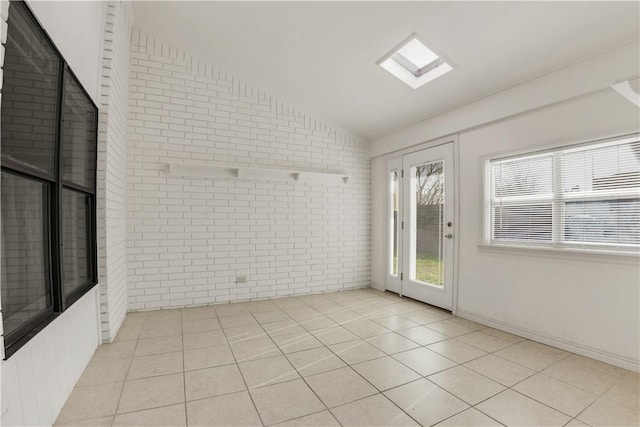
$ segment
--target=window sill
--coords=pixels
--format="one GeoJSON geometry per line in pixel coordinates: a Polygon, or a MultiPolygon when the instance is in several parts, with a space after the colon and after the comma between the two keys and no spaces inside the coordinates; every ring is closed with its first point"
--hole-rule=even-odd
{"type": "Polygon", "coordinates": [[[640,261],[640,252],[618,252],[602,250],[589,250],[566,248],[558,248],[515,245],[482,243],[477,246],[482,251],[514,255],[535,256],[593,262],[611,263],[631,265],[639,265],[640,261]]]}
{"type": "Polygon", "coordinates": [[[58,318],[61,313],[57,312],[51,312],[43,318],[40,322],[19,338],[9,343],[5,343],[4,361],[8,359],[26,344],[39,333],[43,330],[57,318],[58,318]]]}
{"type": "MultiPolygon", "coordinates": [[[[10,341],[4,340],[5,347],[4,360],[6,360],[19,350],[61,315],[65,312],[58,312],[52,311],[47,314],[43,313],[42,317],[34,323],[32,327],[31,327],[18,337],[12,338],[10,341]]],[[[90,292],[97,284],[92,282],[82,288],[78,289],[67,302],[65,309],[65,311],[70,308],[73,304],[90,292]]]]}

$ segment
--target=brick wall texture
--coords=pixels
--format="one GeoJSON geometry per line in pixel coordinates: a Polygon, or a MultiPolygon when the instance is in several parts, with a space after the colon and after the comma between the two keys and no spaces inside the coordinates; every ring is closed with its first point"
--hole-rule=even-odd
{"type": "Polygon", "coordinates": [[[130,310],[174,307],[324,292],[369,286],[370,275],[370,167],[368,143],[330,126],[226,74],[180,47],[133,28],[130,54],[128,143],[126,169],[128,306],[130,310]],[[214,180],[168,176],[166,170],[169,163],[190,164],[225,164],[318,172],[344,173],[350,176],[349,184],[338,186],[254,180],[214,180]],[[246,283],[236,283],[237,276],[246,276],[246,283]]]}
{"type": "Polygon", "coordinates": [[[97,189],[98,220],[98,260],[100,291],[102,341],[109,342],[114,338],[127,312],[127,295],[126,192],[127,129],[128,115],[130,44],[132,14],[130,1],[110,2],[106,6],[99,113],[97,189]]]}

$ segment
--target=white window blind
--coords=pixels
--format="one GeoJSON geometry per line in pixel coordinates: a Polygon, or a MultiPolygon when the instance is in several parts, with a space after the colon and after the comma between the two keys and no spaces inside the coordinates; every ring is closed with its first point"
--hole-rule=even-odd
{"type": "Polygon", "coordinates": [[[584,144],[539,153],[492,160],[488,162],[490,181],[488,225],[490,243],[506,243],[560,247],[630,251],[640,248],[640,137],[635,135],[604,142],[584,144]]]}

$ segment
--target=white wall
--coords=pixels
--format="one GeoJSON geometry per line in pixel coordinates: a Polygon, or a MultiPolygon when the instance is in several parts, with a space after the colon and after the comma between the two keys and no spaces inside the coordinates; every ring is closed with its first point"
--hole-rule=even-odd
{"type": "MultiPolygon", "coordinates": [[[[638,369],[640,327],[639,298],[640,269],[637,258],[579,254],[567,255],[527,251],[486,249],[482,247],[483,219],[483,158],[540,147],[640,131],[639,109],[611,90],[605,90],[460,133],[458,170],[460,221],[456,229],[459,240],[459,273],[457,307],[458,315],[628,368],[638,369]]],[[[381,232],[384,228],[384,201],[376,203],[372,221],[375,227],[373,240],[372,265],[383,265],[384,243],[381,232]]],[[[373,192],[383,192],[384,157],[373,159],[372,170],[373,192]]],[[[374,267],[371,280],[379,287],[384,285],[384,267],[374,267]]]]}
{"type": "Polygon", "coordinates": [[[347,135],[228,75],[175,46],[151,35],[134,31],[132,47],[127,193],[127,223],[129,308],[134,310],[253,299],[296,294],[304,294],[368,286],[370,267],[370,176],[368,143],[347,135]],[[345,173],[351,177],[345,186],[328,186],[268,181],[187,179],[166,176],[167,163],[192,164],[225,163],[275,168],[345,173]],[[247,276],[247,283],[236,283],[236,276],[247,276]]]}
{"type": "Polygon", "coordinates": [[[616,257],[590,256],[564,256],[557,254],[543,254],[536,256],[530,252],[483,250],[480,246],[483,228],[482,193],[482,157],[541,146],[640,130],[638,108],[610,90],[460,134],[460,247],[458,309],[460,315],[477,316],[559,341],[569,346],[578,346],[580,351],[593,350],[594,355],[620,364],[626,362],[637,367],[640,350],[640,333],[639,294],[640,272],[637,258],[627,259],[616,257]]]}
{"type": "Polygon", "coordinates": [[[97,287],[94,287],[20,349],[1,365],[1,413],[0,426],[43,426],[52,425],[70,393],[99,344],[98,299],[97,287]]]}
{"type": "Polygon", "coordinates": [[[129,84],[130,40],[133,14],[130,2],[110,2],[106,9],[105,39],[102,62],[102,68],[98,149],[98,233],[99,275],[101,302],[101,319],[102,339],[105,343],[112,341],[124,319],[127,311],[126,230],[126,169],[129,84]]]}
{"type": "Polygon", "coordinates": [[[640,43],[636,41],[605,53],[551,72],[541,77],[478,100],[444,114],[426,120],[371,142],[371,156],[376,157],[391,152],[475,127],[547,106],[559,102],[608,88],[612,83],[636,77],[640,74],[640,43]]]}
{"type": "Polygon", "coordinates": [[[98,104],[103,33],[105,1],[33,1],[29,0],[28,4],[57,47],[95,103],[98,104]]]}

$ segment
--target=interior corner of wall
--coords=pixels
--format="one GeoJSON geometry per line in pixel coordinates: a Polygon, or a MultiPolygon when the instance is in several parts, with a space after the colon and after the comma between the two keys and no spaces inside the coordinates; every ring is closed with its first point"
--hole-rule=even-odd
{"type": "Polygon", "coordinates": [[[101,307],[101,294],[98,289],[100,285],[99,284],[94,287],[95,293],[96,315],[97,342],[100,343],[102,342],[102,327],[101,329],[102,321],[101,316],[102,312],[101,307]]]}
{"type": "Polygon", "coordinates": [[[385,291],[385,286],[382,284],[376,283],[378,282],[371,281],[370,285],[371,287],[372,288],[381,291],[385,291]]]}

